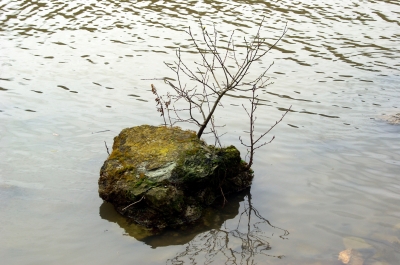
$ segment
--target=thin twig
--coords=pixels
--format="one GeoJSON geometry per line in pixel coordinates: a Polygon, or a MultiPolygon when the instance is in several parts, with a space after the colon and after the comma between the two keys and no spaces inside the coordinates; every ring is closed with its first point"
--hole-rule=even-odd
{"type": "Polygon", "coordinates": [[[110,155],[109,150],[107,145],[106,142],[107,141],[104,141],[107,152],[110,157],[110,155]]]}
{"type": "Polygon", "coordinates": [[[145,196],[141,196],[143,197],[139,200],[135,202],[130,204],[122,209],[122,211],[124,211],[128,208],[134,205],[135,204],[139,203],[141,201],[145,198],[145,196]]]}

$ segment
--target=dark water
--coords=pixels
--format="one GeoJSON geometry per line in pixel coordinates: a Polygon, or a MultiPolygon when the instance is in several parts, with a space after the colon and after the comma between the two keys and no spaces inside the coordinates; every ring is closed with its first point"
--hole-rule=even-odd
{"type": "MultiPolygon", "coordinates": [[[[381,116],[399,113],[400,101],[399,40],[400,2],[394,1],[169,1],[0,1],[0,256],[3,264],[253,264],[342,264],[337,258],[341,251],[352,248],[358,252],[364,264],[400,264],[400,127],[383,121],[381,116]],[[277,39],[287,23],[289,30],[282,41],[258,66],[262,70],[274,62],[269,74],[274,83],[259,95],[265,104],[258,109],[257,131],[264,132],[291,104],[293,109],[273,132],[276,137],[272,144],[258,151],[254,167],[256,175],[252,189],[229,199],[229,204],[221,211],[211,209],[197,226],[152,237],[116,214],[109,205],[103,203],[97,193],[98,172],[107,155],[104,140],[111,147],[113,137],[123,128],[143,124],[160,124],[149,85],[153,82],[159,90],[166,89],[162,81],[146,80],[174,76],[162,62],[174,62],[176,47],[188,48],[189,42],[184,30],[190,25],[199,35],[198,22],[199,18],[210,28],[214,22],[223,38],[235,28],[238,41],[254,33],[263,16],[267,19],[261,33],[269,40],[277,39]]],[[[246,136],[246,114],[241,107],[241,98],[229,97],[215,117],[226,124],[222,140],[225,145],[233,144],[241,148],[237,135],[246,136]]],[[[196,54],[184,53],[188,61],[196,60],[196,54]]],[[[249,77],[259,74],[256,68],[249,77]]]]}

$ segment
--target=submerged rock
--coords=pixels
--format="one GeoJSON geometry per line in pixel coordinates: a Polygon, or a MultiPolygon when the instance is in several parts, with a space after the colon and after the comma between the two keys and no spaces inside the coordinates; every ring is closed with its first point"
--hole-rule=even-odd
{"type": "Polygon", "coordinates": [[[343,264],[354,265],[363,265],[364,263],[363,257],[362,257],[361,253],[356,250],[351,249],[347,249],[345,250],[340,252],[338,258],[338,260],[342,262],[343,264]]]}
{"type": "Polygon", "coordinates": [[[177,127],[158,127],[146,125],[124,129],[114,140],[112,153],[101,168],[99,182],[99,194],[102,199],[113,204],[117,211],[137,223],[150,228],[161,229],[168,227],[175,227],[192,222],[200,218],[204,208],[212,204],[220,195],[239,191],[251,185],[253,175],[251,170],[246,170],[246,163],[241,160],[239,151],[233,146],[218,148],[209,145],[198,139],[194,131],[185,131],[177,127]]]}
{"type": "Polygon", "coordinates": [[[383,115],[382,114],[381,119],[389,123],[390,124],[396,125],[400,125],[400,113],[394,113],[396,114],[387,115],[383,115]]]}

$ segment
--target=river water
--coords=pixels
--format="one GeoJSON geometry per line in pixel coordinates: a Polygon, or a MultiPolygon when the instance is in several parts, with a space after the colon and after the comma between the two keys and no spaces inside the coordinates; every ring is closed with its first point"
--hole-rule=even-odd
{"type": "MultiPolygon", "coordinates": [[[[112,1],[0,0],[0,255],[2,264],[317,264],[342,264],[337,257],[342,250],[353,249],[353,264],[400,264],[400,126],[386,123],[381,116],[400,113],[400,27],[400,4],[397,0],[247,1],[112,1]],[[113,139],[123,128],[145,124],[157,125],[161,123],[150,88],[153,82],[160,91],[167,91],[167,86],[160,79],[175,76],[163,63],[175,61],[175,51],[178,47],[187,48],[190,44],[185,31],[189,25],[197,35],[199,18],[210,29],[214,23],[221,36],[226,38],[235,28],[237,41],[254,34],[263,16],[266,20],[260,33],[271,41],[280,36],[287,23],[288,31],[281,42],[257,66],[261,71],[274,62],[268,74],[274,83],[260,93],[263,105],[258,108],[256,130],[261,133],[274,123],[291,104],[292,110],[272,132],[276,137],[272,143],[257,151],[254,165],[255,179],[250,190],[228,198],[228,203],[223,210],[210,209],[196,226],[155,236],[148,236],[145,231],[126,221],[98,197],[97,188],[100,167],[107,157],[105,142],[111,147],[113,139]]],[[[221,139],[224,145],[235,144],[244,155],[246,151],[238,140],[239,135],[246,136],[247,124],[246,114],[241,106],[245,99],[240,96],[224,98],[224,107],[217,110],[216,119],[227,126],[219,129],[226,134],[221,139]]],[[[198,60],[195,53],[184,53],[186,61],[198,60]]],[[[259,75],[257,67],[249,75],[259,75]]]]}

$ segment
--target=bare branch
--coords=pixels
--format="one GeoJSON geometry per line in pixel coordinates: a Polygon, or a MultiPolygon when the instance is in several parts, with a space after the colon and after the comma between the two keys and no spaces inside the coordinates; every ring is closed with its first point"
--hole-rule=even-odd
{"type": "Polygon", "coordinates": [[[107,152],[110,157],[110,155],[109,150],[107,145],[106,142],[107,141],[104,141],[107,152]]]}
{"type": "Polygon", "coordinates": [[[280,123],[286,115],[291,109],[292,106],[289,107],[279,120],[274,123],[269,129],[262,134],[256,139],[254,137],[255,126],[255,122],[258,118],[254,115],[258,105],[259,100],[258,99],[256,93],[257,88],[254,84],[252,90],[252,91],[251,108],[250,113],[243,104],[242,106],[246,112],[249,117],[250,121],[250,129],[249,134],[250,140],[250,144],[245,144],[242,139],[243,138],[239,137],[241,144],[247,148],[247,150],[249,157],[249,161],[247,165],[248,170],[252,166],[255,150],[268,144],[272,142],[275,138],[275,136],[273,136],[270,140],[270,141],[257,145],[256,144],[273,129],[276,125],[280,123]]]}
{"type": "Polygon", "coordinates": [[[290,109],[286,111],[280,120],[259,136],[255,137],[255,124],[257,120],[255,113],[259,105],[260,100],[256,91],[273,83],[266,74],[275,62],[270,63],[268,67],[262,70],[256,75],[249,73],[254,68],[254,62],[261,60],[270,51],[276,46],[286,33],[288,29],[286,24],[281,34],[270,43],[261,36],[264,23],[264,17],[257,27],[255,34],[249,38],[244,37],[242,45],[237,42],[236,32],[232,31],[226,41],[222,39],[214,23],[209,32],[201,20],[199,21],[201,34],[198,39],[190,26],[187,31],[191,45],[190,49],[195,51],[199,59],[191,64],[184,60],[184,50],[179,47],[176,51],[176,62],[164,64],[177,75],[175,80],[164,78],[164,82],[173,90],[173,94],[169,94],[165,97],[159,95],[152,84],[152,90],[156,97],[157,108],[164,120],[164,124],[167,124],[166,115],[171,126],[177,123],[190,123],[198,126],[197,137],[201,139],[202,133],[213,133],[216,145],[222,146],[220,140],[221,136],[217,131],[216,111],[217,107],[223,107],[223,99],[225,95],[239,97],[236,93],[242,93],[241,98],[248,98],[250,102],[250,107],[242,106],[249,118],[249,143],[245,144],[241,137],[239,137],[240,143],[247,148],[249,157],[248,170],[252,164],[255,150],[273,142],[274,136],[268,141],[261,142],[263,138],[283,119],[290,109]],[[187,82],[193,83],[188,87],[187,82]]]}

